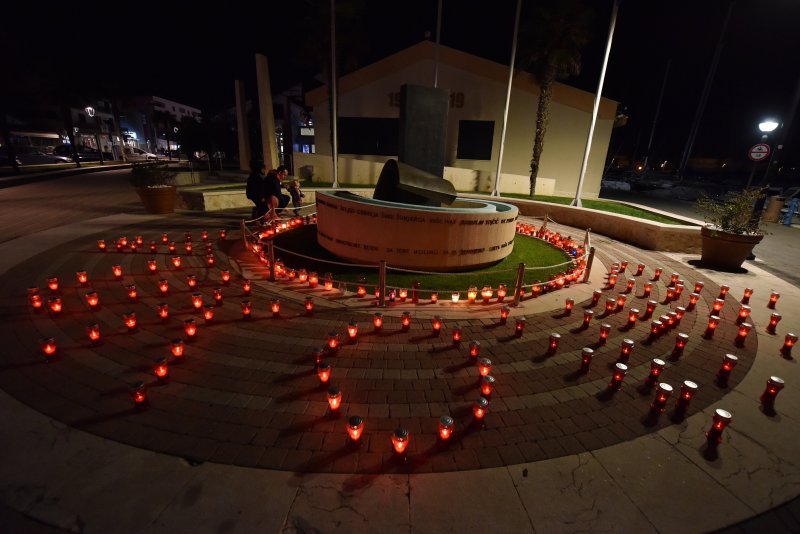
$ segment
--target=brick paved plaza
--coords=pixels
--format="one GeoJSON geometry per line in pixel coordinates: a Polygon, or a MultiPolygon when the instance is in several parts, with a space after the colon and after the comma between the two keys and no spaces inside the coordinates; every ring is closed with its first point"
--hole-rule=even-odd
{"type": "MultiPolygon", "coordinates": [[[[243,246],[237,219],[247,214],[146,216],[131,205],[129,213],[83,217],[3,243],[1,387],[5,451],[0,473],[5,504],[45,523],[86,532],[221,528],[227,524],[231,531],[442,531],[472,528],[495,532],[600,530],[696,532],[720,528],[763,512],[797,495],[800,482],[798,464],[795,361],[780,354],[785,333],[797,330],[798,290],[754,267],[746,274],[725,274],[692,268],[685,255],[644,251],[594,235],[597,252],[590,281],[523,301],[504,325],[499,319],[501,303],[404,302],[389,303],[380,332],[372,328],[376,299],[286,280],[269,283],[264,265],[243,246]],[[325,347],[329,332],[339,333],[340,348],[323,353],[342,396],[339,414],[332,415],[314,364],[314,349],[325,347]],[[476,423],[472,411],[482,383],[468,342],[480,341],[480,357],[491,359],[495,385],[484,420],[476,423]],[[657,387],[646,383],[654,357],[666,361],[660,380],[675,388],[663,414],[651,409],[657,387]],[[717,450],[707,448],[705,436],[716,408],[728,409],[734,417],[717,450]],[[744,287],[752,287],[752,331],[739,343],[737,318],[744,287]],[[787,382],[771,413],[758,404],[766,379],[775,374],[787,382]],[[604,312],[607,296],[618,297],[639,262],[646,266],[621,310],[604,312]],[[635,343],[621,387],[615,391],[609,384],[625,338],[635,343]],[[681,321],[653,339],[650,322],[680,306],[688,308],[681,321]],[[721,283],[730,286],[714,336],[704,335],[721,283]],[[61,313],[31,309],[27,288],[37,286],[45,309],[51,297],[61,297],[61,313]],[[208,322],[191,302],[194,292],[213,304],[215,288],[223,294],[208,322]],[[675,407],[681,384],[688,379],[700,386],[683,414],[675,407]],[[358,446],[349,445],[345,425],[352,415],[363,417],[364,431],[358,446]],[[400,425],[410,432],[406,455],[394,454],[390,434],[400,425]],[[686,283],[682,296],[666,303],[666,289],[673,271],[686,283]],[[442,414],[454,418],[454,434],[446,443],[438,438],[437,425],[442,414]],[[129,384],[146,384],[147,408],[134,409],[129,384]],[[651,315],[627,327],[630,307],[645,313],[647,300],[659,302],[651,315]],[[726,383],[717,377],[727,352],[739,358],[726,383]],[[630,264],[611,289],[606,278],[613,261],[630,264]],[[114,250],[119,236],[145,242],[137,252],[114,250]],[[775,335],[764,330],[772,310],[784,314],[775,335]],[[160,357],[169,365],[169,381],[160,382],[153,371],[160,357]],[[57,353],[47,358],[40,349],[41,338],[55,338],[57,353]],[[94,345],[87,336],[87,324],[98,324],[102,341],[94,345]],[[439,337],[431,333],[431,316],[442,316],[445,324],[439,337]],[[695,307],[687,305],[696,281],[705,284],[695,307]],[[346,328],[352,320],[360,326],[356,343],[347,341],[346,328]],[[196,319],[197,339],[187,339],[183,321],[196,319]],[[215,265],[207,265],[202,230],[214,250],[215,265]],[[590,366],[581,370],[582,348],[595,349],[590,366]],[[515,316],[528,319],[522,336],[514,336],[515,316]],[[689,334],[682,354],[674,350],[677,333],[689,334]],[[775,310],[766,308],[771,289],[782,294],[775,310]],[[461,327],[463,341],[456,347],[450,337],[453,326],[461,327]],[[548,350],[550,333],[562,335],[557,351],[548,350]],[[252,302],[252,318],[243,320],[241,301],[252,302]],[[183,357],[171,354],[171,342],[184,341],[183,357]],[[608,339],[600,344],[599,333],[602,323],[612,325],[608,339]],[[93,309],[85,300],[91,287],[101,302],[93,309]],[[169,304],[169,319],[158,318],[158,303],[169,304]],[[400,313],[411,312],[410,329],[401,329],[400,313]],[[138,325],[130,331],[123,319],[134,311],[138,325]],[[195,249],[187,256],[182,245],[189,232],[195,249]],[[178,245],[174,255],[161,240],[163,233],[178,245]],[[269,301],[280,299],[280,317],[273,317],[269,301]],[[50,292],[46,280],[57,275],[60,289],[50,292]],[[586,309],[596,313],[588,327],[581,327],[586,309]],[[76,271],[87,271],[88,285],[78,285],[76,271]],[[306,296],[314,296],[313,315],[303,308],[306,296]],[[240,281],[253,280],[252,294],[245,295],[240,281]],[[576,300],[571,315],[563,311],[567,297],[576,300]],[[654,283],[651,296],[642,294],[645,281],[654,283]],[[591,304],[595,289],[603,290],[598,304],[591,304]],[[223,269],[231,272],[230,284],[220,280],[223,269]],[[109,244],[106,253],[97,249],[98,238],[109,244]],[[168,281],[168,294],[159,291],[158,281],[168,281]],[[173,255],[181,257],[180,270],[172,266],[173,255]],[[133,283],[138,294],[134,301],[127,293],[133,283]],[[151,258],[157,261],[157,273],[148,270],[151,258]]],[[[551,226],[577,236],[583,230],[551,226]]]]}

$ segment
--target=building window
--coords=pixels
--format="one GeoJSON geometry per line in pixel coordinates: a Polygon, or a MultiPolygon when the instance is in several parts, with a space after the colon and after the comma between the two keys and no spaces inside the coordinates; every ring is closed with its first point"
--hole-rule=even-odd
{"type": "Polygon", "coordinates": [[[399,118],[373,118],[351,117],[340,117],[338,132],[339,152],[348,154],[371,155],[384,155],[389,156],[398,154],[399,118]]]}
{"type": "Polygon", "coordinates": [[[494,127],[494,121],[460,120],[459,125],[457,155],[457,159],[480,160],[492,160],[492,151],[494,127]]]}

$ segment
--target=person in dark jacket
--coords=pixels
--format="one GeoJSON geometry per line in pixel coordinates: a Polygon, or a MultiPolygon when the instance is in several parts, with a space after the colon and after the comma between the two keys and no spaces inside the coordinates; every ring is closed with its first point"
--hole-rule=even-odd
{"type": "Polygon", "coordinates": [[[260,165],[254,165],[250,174],[247,179],[246,192],[246,197],[254,203],[257,217],[263,217],[270,210],[270,206],[268,202],[267,185],[266,166],[262,164],[260,165]]]}
{"type": "Polygon", "coordinates": [[[272,207],[276,217],[282,214],[283,210],[288,204],[290,197],[282,193],[283,181],[288,175],[288,170],[285,165],[281,165],[276,169],[270,170],[267,174],[266,178],[265,195],[268,199],[267,205],[272,207]]]}

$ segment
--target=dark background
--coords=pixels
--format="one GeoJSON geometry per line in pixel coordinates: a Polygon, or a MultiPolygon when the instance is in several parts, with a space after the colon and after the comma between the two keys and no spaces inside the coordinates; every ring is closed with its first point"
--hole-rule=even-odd
{"type": "MultiPolygon", "coordinates": [[[[233,105],[233,79],[245,79],[249,97],[255,94],[254,52],[264,53],[269,57],[273,91],[280,91],[321,73],[329,58],[329,1],[298,0],[279,4],[267,2],[249,4],[221,3],[207,7],[200,3],[125,4],[104,2],[56,3],[19,2],[5,7],[0,39],[5,49],[5,84],[28,83],[32,79],[98,95],[152,94],[201,108],[206,115],[233,105]]],[[[667,60],[673,59],[655,139],[653,159],[678,160],[687,139],[729,0],[652,2],[627,0],[621,5],[603,95],[621,102],[630,121],[612,140],[612,151],[643,157],[667,60]]],[[[744,158],[747,148],[760,139],[756,124],[768,115],[783,121],[800,74],[800,4],[794,0],[736,0],[726,36],[725,46],[695,146],[693,156],[744,158]]],[[[338,0],[337,36],[340,75],[425,39],[426,31],[435,39],[437,2],[433,0],[390,2],[338,0]]],[[[515,0],[443,0],[442,44],[504,63],[509,63],[515,0]]],[[[584,50],[583,72],[566,82],[592,92],[596,90],[611,12],[611,0],[586,1],[593,11],[592,38],[584,50]]],[[[785,147],[783,161],[800,166],[796,121],[785,147]]],[[[523,19],[538,0],[523,0],[523,19]]]]}

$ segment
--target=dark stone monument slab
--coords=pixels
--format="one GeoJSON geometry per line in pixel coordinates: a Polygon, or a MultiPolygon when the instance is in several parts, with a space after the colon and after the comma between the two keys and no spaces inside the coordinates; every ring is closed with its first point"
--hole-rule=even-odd
{"type": "Polygon", "coordinates": [[[436,88],[405,84],[401,86],[400,116],[399,121],[398,157],[399,161],[438,177],[442,178],[445,162],[447,131],[447,118],[449,106],[449,91],[436,88]]]}
{"type": "Polygon", "coordinates": [[[443,204],[450,205],[456,198],[456,192],[452,184],[448,181],[390,158],[384,165],[374,191],[373,199],[416,205],[439,206],[443,204]]]}

